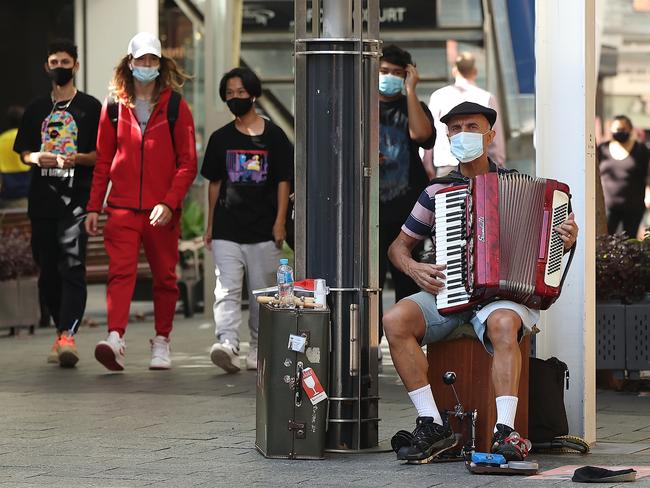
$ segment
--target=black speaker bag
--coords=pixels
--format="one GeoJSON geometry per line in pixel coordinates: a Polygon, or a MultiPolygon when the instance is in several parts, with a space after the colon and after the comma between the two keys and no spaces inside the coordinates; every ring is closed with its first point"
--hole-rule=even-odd
{"type": "Polygon", "coordinates": [[[532,442],[548,442],[556,437],[568,434],[568,424],[564,401],[564,395],[565,383],[567,390],[569,385],[569,374],[567,365],[558,359],[553,357],[547,360],[543,360],[536,358],[530,358],[529,387],[529,437],[532,442]]]}

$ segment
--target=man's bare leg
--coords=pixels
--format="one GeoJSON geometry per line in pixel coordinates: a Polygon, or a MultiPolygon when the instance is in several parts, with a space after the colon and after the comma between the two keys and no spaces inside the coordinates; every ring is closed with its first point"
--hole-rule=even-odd
{"type": "Polygon", "coordinates": [[[518,342],[518,333],[522,325],[519,315],[514,311],[507,309],[500,309],[491,313],[487,321],[487,334],[493,346],[494,352],[491,374],[496,396],[497,415],[492,450],[505,456],[507,460],[523,460],[528,450],[519,444],[514,445],[505,441],[514,429],[515,418],[518,401],[518,390],[522,360],[518,342]]]}
{"type": "Polygon", "coordinates": [[[428,362],[419,344],[425,332],[425,320],[419,306],[410,299],[402,300],[384,315],[383,323],[386,336],[389,343],[392,359],[397,371],[401,378],[418,413],[415,430],[409,444],[396,447],[398,459],[417,464],[426,463],[455,445],[456,441],[453,432],[448,425],[444,426],[440,413],[437,407],[427,378],[428,362]]]}
{"type": "Polygon", "coordinates": [[[408,391],[416,390],[428,384],[427,372],[428,364],[426,357],[421,348],[420,341],[424,335],[425,329],[424,317],[420,308],[416,303],[408,299],[404,299],[399,302],[386,313],[383,318],[384,331],[388,341],[393,362],[396,370],[408,391]]]}
{"type": "Polygon", "coordinates": [[[487,322],[487,333],[494,349],[491,374],[496,396],[517,396],[522,362],[521,354],[518,342],[518,333],[521,327],[521,320],[517,312],[507,309],[493,311],[489,316],[487,322]]]}

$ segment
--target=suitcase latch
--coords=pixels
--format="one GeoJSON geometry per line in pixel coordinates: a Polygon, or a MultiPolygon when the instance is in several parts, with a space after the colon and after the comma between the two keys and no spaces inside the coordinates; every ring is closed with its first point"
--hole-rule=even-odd
{"type": "Polygon", "coordinates": [[[293,420],[289,420],[288,424],[288,428],[290,431],[294,431],[296,440],[297,439],[304,439],[306,435],[305,427],[305,423],[295,422],[293,420]]]}

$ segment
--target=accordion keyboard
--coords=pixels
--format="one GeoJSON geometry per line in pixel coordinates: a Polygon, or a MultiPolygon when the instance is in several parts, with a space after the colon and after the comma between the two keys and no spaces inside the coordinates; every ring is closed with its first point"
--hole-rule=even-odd
{"type": "Polygon", "coordinates": [[[435,247],[436,264],[445,264],[446,286],[437,296],[436,300],[438,309],[461,305],[469,302],[472,291],[467,289],[468,275],[467,263],[468,263],[466,246],[471,245],[468,241],[467,230],[468,226],[467,219],[467,204],[470,199],[468,188],[464,187],[457,190],[442,192],[435,195],[435,222],[436,226],[435,247]]]}

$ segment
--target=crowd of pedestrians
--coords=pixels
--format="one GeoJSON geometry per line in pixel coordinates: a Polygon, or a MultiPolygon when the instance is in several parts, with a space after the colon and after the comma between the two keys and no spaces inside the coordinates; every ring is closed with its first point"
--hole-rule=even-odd
{"type": "MultiPolygon", "coordinates": [[[[176,272],[182,203],[198,172],[194,123],[190,108],[179,92],[190,76],[164,55],[159,38],[143,31],[132,38],[115,69],[104,104],[76,88],[74,78],[80,67],[76,45],[69,40],[56,40],[48,46],[44,69],[51,82],[51,92],[29,104],[23,114],[21,107],[10,108],[8,130],[0,135],[0,203],[4,208],[27,204],[32,230],[32,251],[39,270],[39,293],[56,326],[56,338],[46,360],[72,368],[80,360],[75,336],[84,316],[87,295],[85,259],[88,236],[102,235],[109,263],[106,293],[108,336],[95,346],[95,358],[110,371],[125,369],[126,349],[125,337],[141,248],[145,254],[153,277],[154,335],[151,339],[151,370],[171,369],[171,334],[179,293],[176,272]],[[100,229],[100,212],[107,215],[106,224],[100,229]]],[[[220,96],[235,120],[211,134],[200,173],[209,181],[209,207],[204,243],[214,254],[216,281],[214,311],[217,341],[209,354],[216,365],[231,373],[239,371],[239,329],[241,322],[241,291],[245,282],[249,290],[274,283],[276,265],[287,235],[289,196],[293,180],[293,147],[283,130],[257,113],[255,101],[263,94],[260,79],[248,68],[235,68],[222,77],[220,96]]],[[[258,303],[251,301],[249,323],[252,344],[246,359],[247,369],[257,369],[258,303]]]]}

